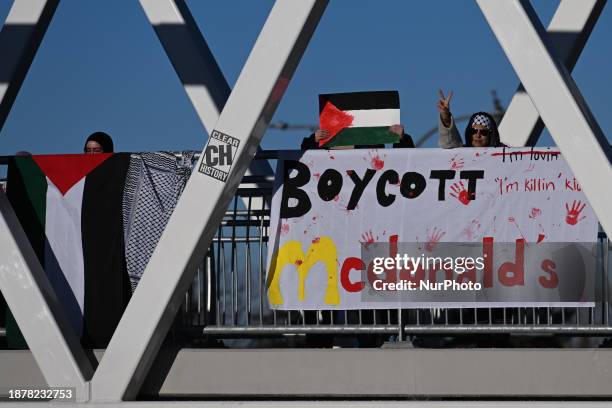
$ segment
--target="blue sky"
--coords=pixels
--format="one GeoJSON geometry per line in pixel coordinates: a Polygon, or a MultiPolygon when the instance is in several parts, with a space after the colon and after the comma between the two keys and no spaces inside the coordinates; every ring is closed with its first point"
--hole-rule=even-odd
{"type": "MultiPolygon", "coordinates": [[[[113,136],[118,151],[136,151],[202,149],[207,136],[159,42],[136,0],[62,0],[10,115],[0,134],[0,154],[11,154],[22,149],[37,153],[72,153],[81,151],[83,140],[93,131],[104,130],[113,136]]],[[[496,90],[503,104],[507,105],[517,86],[518,79],[478,8],[473,0],[415,1],[393,0],[331,0],[273,120],[294,123],[316,123],[318,119],[317,95],[321,93],[397,89],[400,93],[403,125],[416,139],[436,123],[437,88],[454,90],[453,111],[456,115],[492,109],[491,90],[496,90]]],[[[234,84],[273,3],[269,0],[192,1],[188,3],[230,85],[234,84]]],[[[609,41],[612,37],[612,10],[607,5],[574,71],[574,78],[608,139],[612,133],[609,96],[612,92],[612,54],[609,41]]],[[[296,149],[306,132],[269,130],[262,141],[265,149],[296,149]]],[[[552,0],[533,0],[543,24],[547,25],[559,2],[552,0]]],[[[4,20],[13,1],[0,0],[0,22],[4,20]]],[[[552,145],[551,136],[544,136],[539,144],[552,145]]],[[[433,137],[426,146],[435,147],[433,137]]]]}

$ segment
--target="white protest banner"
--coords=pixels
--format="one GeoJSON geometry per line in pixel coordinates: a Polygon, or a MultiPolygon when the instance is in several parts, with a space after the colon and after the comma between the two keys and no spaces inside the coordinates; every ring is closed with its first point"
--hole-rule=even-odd
{"type": "Polygon", "coordinates": [[[567,296],[567,286],[593,286],[592,277],[584,278],[594,270],[592,247],[584,251],[570,246],[574,243],[596,243],[598,227],[597,219],[578,183],[557,148],[461,148],[457,149],[392,149],[314,150],[303,152],[282,152],[279,158],[272,206],[267,285],[270,307],[278,309],[366,309],[371,308],[531,306],[593,306],[593,298],[577,295],[567,296]],[[400,297],[371,296],[384,283],[413,280],[418,285],[424,275],[431,281],[477,282],[481,288],[452,294],[428,293],[403,289],[400,297]],[[448,255],[483,257],[478,265],[451,265],[422,267],[431,254],[439,255],[442,248],[448,255]],[[372,270],[381,251],[388,258],[396,258],[397,263],[380,266],[386,273],[380,275],[372,270]],[[567,255],[572,253],[584,263],[578,276],[567,255]],[[406,251],[411,251],[412,264],[399,262],[406,251]],[[420,274],[413,258],[422,258],[420,274]],[[471,243],[468,249],[455,243],[471,243]]]}

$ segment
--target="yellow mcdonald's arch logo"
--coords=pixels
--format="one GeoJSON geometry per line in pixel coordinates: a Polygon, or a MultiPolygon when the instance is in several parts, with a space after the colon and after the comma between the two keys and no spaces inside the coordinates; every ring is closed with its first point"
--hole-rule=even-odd
{"type": "Polygon", "coordinates": [[[303,302],[305,295],[305,281],[311,268],[318,262],[323,262],[327,272],[327,286],[324,300],[326,304],[337,305],[340,303],[340,299],[338,283],[337,250],[333,241],[328,237],[320,237],[312,242],[304,256],[301,242],[293,240],[286,243],[279,249],[276,255],[272,260],[268,277],[268,297],[271,304],[280,305],[284,303],[280,288],[280,274],[284,267],[288,265],[296,265],[299,279],[298,286],[298,300],[303,302]]]}

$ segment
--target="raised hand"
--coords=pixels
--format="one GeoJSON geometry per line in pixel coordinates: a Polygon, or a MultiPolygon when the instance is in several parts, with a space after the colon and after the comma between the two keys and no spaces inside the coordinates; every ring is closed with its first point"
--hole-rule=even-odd
{"type": "Polygon", "coordinates": [[[327,130],[317,129],[315,132],[315,141],[318,142],[322,140],[327,140],[325,139],[329,138],[329,131],[327,130]]]}
{"type": "Polygon", "coordinates": [[[438,109],[440,114],[440,117],[444,126],[449,127],[451,123],[451,119],[452,115],[450,109],[450,103],[453,95],[453,91],[450,91],[446,97],[441,89],[437,92],[440,98],[437,104],[438,109]]]}
{"type": "Polygon", "coordinates": [[[400,124],[396,124],[389,127],[389,131],[396,134],[401,137],[403,137],[402,136],[404,132],[404,127],[400,124]]]}

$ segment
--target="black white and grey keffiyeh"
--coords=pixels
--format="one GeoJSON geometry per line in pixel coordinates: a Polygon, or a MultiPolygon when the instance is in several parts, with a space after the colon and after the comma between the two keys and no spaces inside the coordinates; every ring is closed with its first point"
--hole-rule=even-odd
{"type": "Polygon", "coordinates": [[[475,115],[472,121],[471,126],[476,125],[481,125],[488,129],[492,130],[493,129],[493,125],[489,117],[486,116],[481,114],[475,115]]]}
{"type": "Polygon", "coordinates": [[[132,291],[134,291],[157,244],[191,173],[191,168],[194,152],[183,152],[182,157],[166,152],[132,154],[125,184],[123,202],[123,217],[126,260],[132,291]]]}

